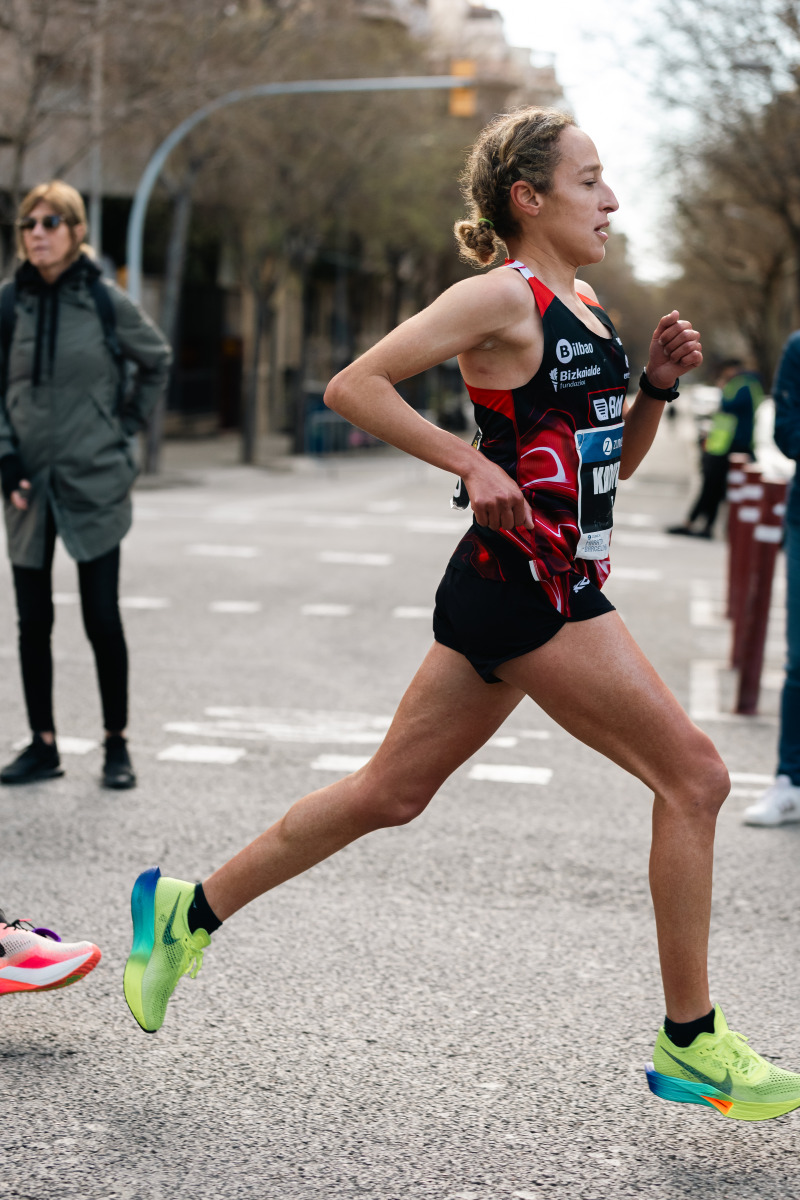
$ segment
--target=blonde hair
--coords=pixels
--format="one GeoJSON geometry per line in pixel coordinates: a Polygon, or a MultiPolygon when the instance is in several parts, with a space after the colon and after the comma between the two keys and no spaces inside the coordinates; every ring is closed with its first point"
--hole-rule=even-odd
{"type": "MultiPolygon", "coordinates": [[[[74,232],[76,226],[84,225],[84,236],[88,230],[88,224],[84,202],[79,192],[69,184],[59,179],[37,185],[29,191],[18,207],[17,220],[26,218],[40,202],[44,202],[64,218],[72,233],[74,260],[82,253],[93,254],[91,247],[84,242],[79,242],[74,232]]],[[[22,230],[16,229],[16,241],[18,257],[23,260],[27,259],[22,230]]]]}
{"type": "Polygon", "coordinates": [[[577,123],[569,113],[550,108],[530,107],[497,116],[481,133],[471,151],[460,179],[462,194],[469,208],[469,218],[455,222],[454,230],[461,258],[477,267],[488,265],[504,247],[504,239],[517,233],[519,229],[511,210],[510,189],[515,181],[524,180],[542,194],[551,190],[553,174],[560,159],[558,143],[562,130],[577,123]]]}

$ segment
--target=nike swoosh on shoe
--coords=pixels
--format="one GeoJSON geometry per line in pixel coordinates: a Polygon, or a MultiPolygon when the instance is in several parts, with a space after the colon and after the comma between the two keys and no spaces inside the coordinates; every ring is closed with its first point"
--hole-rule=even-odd
{"type": "Polygon", "coordinates": [[[173,936],[173,925],[177,910],[181,897],[177,896],[168,920],[165,926],[162,938],[163,944],[167,945],[176,944],[180,939],[173,936]]]}
{"type": "Polygon", "coordinates": [[[733,1081],[729,1070],[727,1070],[725,1076],[721,1081],[717,1081],[694,1068],[687,1063],[672,1055],[668,1050],[664,1049],[664,1053],[683,1069],[688,1072],[699,1082],[731,1095],[733,1090],[733,1081]]]}

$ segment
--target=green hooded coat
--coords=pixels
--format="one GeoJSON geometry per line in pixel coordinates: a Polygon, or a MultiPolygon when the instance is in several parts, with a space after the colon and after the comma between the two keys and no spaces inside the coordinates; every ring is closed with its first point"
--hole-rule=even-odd
{"type": "Polygon", "coordinates": [[[93,560],[117,546],[130,527],[132,517],[131,488],[138,471],[135,456],[135,435],[145,424],[167,382],[172,352],[163,335],[124,292],[106,279],[116,317],[116,334],[122,353],[138,370],[118,412],[120,370],[108,345],[88,282],[101,273],[99,267],[83,253],[51,286],[28,261],[16,271],[16,318],[8,364],[0,363],[0,378],[7,376],[5,395],[0,398],[0,460],[7,455],[19,455],[23,477],[31,482],[27,511],[20,511],[4,500],[8,552],[13,565],[43,568],[47,509],[52,509],[57,531],[70,555],[78,562],[93,560]]]}

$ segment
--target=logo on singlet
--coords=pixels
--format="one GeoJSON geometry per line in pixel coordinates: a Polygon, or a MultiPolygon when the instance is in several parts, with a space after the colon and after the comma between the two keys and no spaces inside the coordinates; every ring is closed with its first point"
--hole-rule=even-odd
{"type": "Polygon", "coordinates": [[[560,363],[567,364],[571,361],[574,356],[584,355],[593,353],[593,347],[591,343],[571,342],[564,338],[560,338],[556,345],[556,355],[560,363]]]}
{"type": "Polygon", "coordinates": [[[597,420],[604,421],[611,419],[617,419],[621,416],[624,400],[624,395],[619,396],[601,397],[593,397],[593,405],[597,420]]]}
{"type": "Polygon", "coordinates": [[[587,366],[568,369],[562,369],[554,368],[550,370],[549,377],[555,391],[578,387],[592,378],[601,374],[601,367],[597,364],[592,364],[587,366]]]}

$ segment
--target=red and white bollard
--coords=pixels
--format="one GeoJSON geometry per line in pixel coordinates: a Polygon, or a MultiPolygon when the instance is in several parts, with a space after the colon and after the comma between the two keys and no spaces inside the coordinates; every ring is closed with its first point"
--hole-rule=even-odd
{"type": "Polygon", "coordinates": [[[758,520],[753,527],[748,575],[740,622],[739,653],[738,664],[740,669],[736,713],[753,716],[757,709],[771,601],[775,565],[783,538],[783,522],[787,485],[785,481],[762,481],[763,492],[758,520]]]}
{"type": "Polygon", "coordinates": [[[760,520],[763,491],[760,467],[750,462],[745,469],[746,482],[739,488],[738,502],[731,511],[731,554],[729,608],[733,626],[731,666],[737,670],[741,664],[746,612],[752,568],[753,537],[756,526],[760,520]]]}
{"type": "Polygon", "coordinates": [[[727,618],[731,619],[733,615],[733,596],[735,588],[735,580],[738,576],[737,566],[738,548],[736,536],[739,531],[738,520],[738,510],[745,498],[742,490],[747,481],[746,468],[752,461],[748,453],[734,452],[729,457],[729,466],[727,480],[726,500],[728,505],[727,524],[728,559],[726,613],[727,618]]]}

